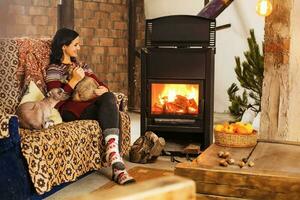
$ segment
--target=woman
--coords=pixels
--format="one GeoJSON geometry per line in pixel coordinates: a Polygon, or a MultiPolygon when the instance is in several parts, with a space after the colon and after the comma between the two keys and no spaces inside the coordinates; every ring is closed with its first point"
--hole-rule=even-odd
{"type": "Polygon", "coordinates": [[[81,102],[69,100],[59,102],[55,107],[59,110],[64,121],[66,122],[81,119],[86,119],[97,120],[103,131],[106,147],[106,157],[107,161],[112,167],[114,181],[119,184],[127,184],[135,181],[127,172],[123,161],[119,153],[119,112],[116,103],[116,99],[113,93],[110,92],[107,86],[97,79],[95,75],[87,65],[81,63],[76,60],[80,47],[79,34],[73,30],[62,28],[56,32],[51,45],[50,64],[48,68],[47,67],[46,78],[47,90],[49,91],[54,88],[61,88],[71,96],[74,89],[78,82],[82,80],[86,76],[92,77],[94,79],[100,84],[99,88],[95,90],[96,98],[89,101],[81,102]],[[70,74],[70,68],[72,69],[70,74]]]}

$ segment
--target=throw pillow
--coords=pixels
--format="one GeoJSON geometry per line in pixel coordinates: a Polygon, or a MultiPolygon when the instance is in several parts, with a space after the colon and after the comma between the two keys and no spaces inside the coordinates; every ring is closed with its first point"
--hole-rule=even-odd
{"type": "MultiPolygon", "coordinates": [[[[43,94],[33,81],[30,81],[29,85],[20,103],[21,104],[27,102],[34,101],[32,102],[39,101],[45,98],[44,94],[43,94]]],[[[54,124],[57,124],[62,123],[62,119],[58,110],[54,108],[52,111],[50,118],[50,119],[54,121],[54,124]]]]}

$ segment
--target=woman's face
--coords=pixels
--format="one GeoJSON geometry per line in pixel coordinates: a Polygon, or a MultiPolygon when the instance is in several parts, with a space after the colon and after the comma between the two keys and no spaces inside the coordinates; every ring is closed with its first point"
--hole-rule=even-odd
{"type": "Polygon", "coordinates": [[[76,57],[78,56],[78,52],[80,49],[80,41],[79,36],[73,40],[70,45],[66,46],[68,45],[64,45],[63,48],[64,57],[65,56],[72,57],[76,57]]]}

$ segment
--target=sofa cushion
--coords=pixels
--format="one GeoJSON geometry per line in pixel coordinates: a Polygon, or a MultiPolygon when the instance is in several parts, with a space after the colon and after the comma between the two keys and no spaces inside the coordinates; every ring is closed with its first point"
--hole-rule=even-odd
{"type": "Polygon", "coordinates": [[[16,76],[18,65],[18,52],[17,43],[15,40],[5,39],[1,39],[0,42],[0,113],[14,114],[17,106],[21,97],[20,88],[16,76]]]}

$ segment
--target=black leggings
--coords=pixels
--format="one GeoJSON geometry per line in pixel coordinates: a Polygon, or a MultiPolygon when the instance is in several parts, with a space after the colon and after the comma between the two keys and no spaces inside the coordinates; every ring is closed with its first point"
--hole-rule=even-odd
{"type": "Polygon", "coordinates": [[[100,96],[99,96],[95,102],[86,108],[79,118],[75,116],[72,112],[68,111],[63,111],[62,113],[62,117],[63,121],[67,122],[76,120],[80,119],[85,120],[97,120],[99,124],[103,130],[110,128],[119,128],[119,111],[117,107],[117,103],[115,95],[111,92],[107,92],[100,96]]]}

